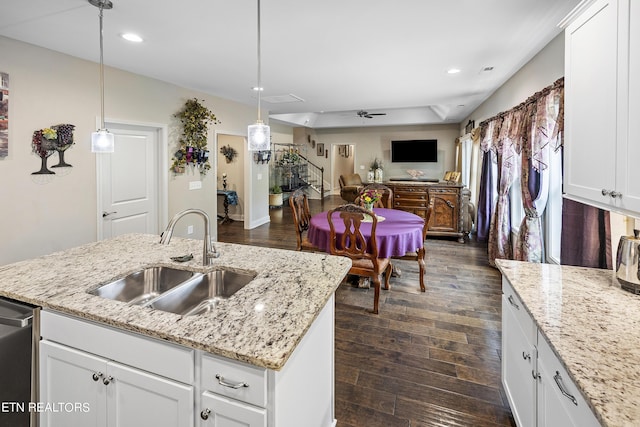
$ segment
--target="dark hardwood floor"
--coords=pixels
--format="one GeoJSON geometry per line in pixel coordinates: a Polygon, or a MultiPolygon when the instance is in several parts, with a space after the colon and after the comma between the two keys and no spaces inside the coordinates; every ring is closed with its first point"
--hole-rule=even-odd
{"type": "MultiPolygon", "coordinates": [[[[515,426],[500,380],[501,330],[501,285],[499,272],[487,264],[486,245],[473,242],[461,244],[455,240],[428,238],[426,244],[426,293],[419,292],[418,265],[414,260],[395,260],[394,264],[401,269],[401,277],[391,278],[391,290],[381,292],[379,316],[369,313],[373,300],[373,290],[356,288],[344,281],[336,293],[335,369],[336,415],[339,427],[448,426],[515,426]]],[[[240,221],[218,226],[218,240],[225,242],[294,249],[296,243],[289,206],[285,204],[284,208],[270,209],[271,223],[246,231],[240,221]]],[[[343,203],[337,195],[322,200],[310,200],[310,208],[313,214],[343,203]]]]}

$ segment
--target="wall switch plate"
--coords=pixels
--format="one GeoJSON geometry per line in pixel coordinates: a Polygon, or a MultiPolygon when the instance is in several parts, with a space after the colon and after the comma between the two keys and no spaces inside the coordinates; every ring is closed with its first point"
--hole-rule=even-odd
{"type": "Polygon", "coordinates": [[[202,187],[202,182],[200,181],[191,181],[193,182],[189,182],[189,190],[194,190],[203,188],[202,187]]]}
{"type": "Polygon", "coordinates": [[[194,225],[189,225],[187,228],[187,234],[193,234],[194,231],[193,226],[194,225]]]}
{"type": "Polygon", "coordinates": [[[364,170],[365,169],[365,165],[360,165],[360,170],[364,170]]]}
{"type": "Polygon", "coordinates": [[[262,175],[263,174],[259,173],[257,175],[257,180],[262,180],[262,175]]]}

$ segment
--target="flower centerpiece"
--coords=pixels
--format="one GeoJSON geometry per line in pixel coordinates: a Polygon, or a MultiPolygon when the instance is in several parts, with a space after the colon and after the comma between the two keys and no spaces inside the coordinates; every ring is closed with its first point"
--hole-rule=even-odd
{"type": "Polygon", "coordinates": [[[375,203],[381,199],[382,193],[376,189],[364,189],[360,194],[360,199],[364,205],[367,210],[372,210],[375,203]]]}

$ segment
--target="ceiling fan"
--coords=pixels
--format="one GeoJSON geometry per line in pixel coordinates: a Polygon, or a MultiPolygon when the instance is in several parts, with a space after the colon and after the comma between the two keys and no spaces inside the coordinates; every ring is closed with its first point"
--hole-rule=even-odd
{"type": "Polygon", "coordinates": [[[359,110],[358,112],[357,110],[357,115],[362,118],[373,118],[373,116],[386,115],[386,113],[370,113],[364,110],[359,110]]]}

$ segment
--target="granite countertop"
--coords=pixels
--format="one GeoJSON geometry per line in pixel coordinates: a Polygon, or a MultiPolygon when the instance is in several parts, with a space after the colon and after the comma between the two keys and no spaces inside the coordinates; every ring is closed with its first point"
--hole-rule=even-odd
{"type": "Polygon", "coordinates": [[[540,330],[547,339],[603,426],[640,426],[640,408],[638,401],[640,394],[640,311],[640,296],[622,290],[611,270],[606,270],[502,260],[496,260],[497,266],[513,287],[540,330]]]}
{"type": "Polygon", "coordinates": [[[202,267],[202,240],[193,240],[174,237],[169,245],[161,245],[157,235],[129,234],[108,240],[92,243],[30,260],[0,266],[0,295],[134,332],[274,370],[280,370],[351,267],[350,259],[328,255],[216,242],[215,246],[222,253],[210,266],[202,267]],[[126,304],[90,294],[86,291],[152,264],[204,272],[220,268],[258,273],[255,279],[209,313],[183,318],[175,314],[126,304]],[[184,263],[172,262],[169,257],[194,254],[194,260],[184,263]]]}

